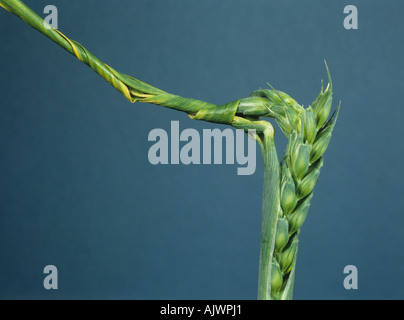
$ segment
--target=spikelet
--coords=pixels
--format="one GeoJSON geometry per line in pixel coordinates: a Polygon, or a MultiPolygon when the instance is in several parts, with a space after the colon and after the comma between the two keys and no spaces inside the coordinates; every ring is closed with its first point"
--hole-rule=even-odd
{"type": "Polygon", "coordinates": [[[310,205],[310,201],[312,197],[312,195],[310,195],[310,196],[301,201],[292,214],[291,214],[287,217],[289,224],[289,231],[290,235],[291,235],[299,230],[305,221],[307,216],[310,205]]]}
{"type": "Polygon", "coordinates": [[[289,224],[287,219],[283,217],[278,220],[276,232],[275,243],[275,252],[282,252],[283,248],[286,246],[289,240],[289,224]]]}
{"type": "Polygon", "coordinates": [[[283,284],[283,275],[278,262],[277,262],[274,258],[272,262],[271,273],[271,291],[272,295],[278,294],[281,289],[283,284]]]}
{"type": "Polygon", "coordinates": [[[323,85],[321,86],[321,90],[320,94],[314,102],[313,101],[312,107],[315,113],[317,129],[320,129],[323,125],[326,122],[331,110],[332,102],[332,94],[333,96],[332,87],[332,83],[330,73],[327,64],[326,65],[326,66],[328,77],[329,82],[325,91],[323,91],[323,85]]]}
{"type": "Polygon", "coordinates": [[[291,155],[292,170],[295,180],[300,180],[307,171],[309,166],[310,162],[311,145],[299,143],[293,151],[294,151],[291,155]]]}
{"type": "Polygon", "coordinates": [[[284,163],[282,167],[282,171],[281,192],[281,204],[284,214],[287,215],[291,213],[294,209],[297,203],[297,199],[296,195],[295,184],[290,172],[285,163],[284,163]]]}
{"type": "Polygon", "coordinates": [[[281,255],[280,260],[280,264],[281,270],[284,275],[290,272],[291,268],[292,268],[296,258],[298,247],[298,240],[296,236],[291,243],[281,255]]]}
{"type": "Polygon", "coordinates": [[[310,158],[310,162],[312,163],[316,161],[321,157],[322,157],[326,150],[328,146],[331,139],[333,130],[337,119],[340,107],[340,104],[337,109],[331,118],[327,123],[322,130],[320,130],[315,141],[314,142],[313,147],[311,151],[310,158]]]}
{"type": "Polygon", "coordinates": [[[331,127],[329,127],[325,130],[320,134],[319,134],[318,138],[315,142],[311,151],[310,158],[310,162],[314,162],[323,156],[328,146],[331,139],[332,134],[332,130],[331,127]]]}
{"type": "Polygon", "coordinates": [[[315,186],[318,180],[320,174],[320,170],[323,165],[323,160],[321,157],[316,163],[311,166],[308,172],[304,177],[297,187],[296,194],[299,200],[300,199],[301,199],[313,192],[315,186]]]}
{"type": "Polygon", "coordinates": [[[303,116],[304,137],[306,142],[311,145],[314,141],[317,133],[315,116],[311,107],[310,107],[304,111],[303,116]]]}

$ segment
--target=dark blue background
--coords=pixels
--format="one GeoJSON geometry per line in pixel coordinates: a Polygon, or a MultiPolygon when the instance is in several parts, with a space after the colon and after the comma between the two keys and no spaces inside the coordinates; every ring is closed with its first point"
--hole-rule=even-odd
{"type": "MultiPolygon", "coordinates": [[[[155,128],[170,129],[170,120],[179,120],[181,129],[226,127],[192,120],[184,114],[147,104],[131,104],[87,67],[16,17],[1,9],[0,17],[0,298],[227,299],[256,299],[261,220],[262,162],[259,157],[257,172],[252,176],[236,176],[236,165],[187,166],[183,165],[153,166],[148,162],[148,133],[155,128]],[[59,270],[59,291],[47,291],[42,287],[44,265],[55,264],[59,270]]],[[[342,99],[342,108],[308,218],[302,229],[295,287],[295,299],[395,299],[404,297],[403,246],[404,203],[402,194],[403,168],[403,55],[403,1],[267,0],[238,0],[70,1],[52,0],[59,10],[59,29],[72,39],[80,42],[99,58],[115,68],[170,92],[220,104],[242,97],[269,82],[307,106],[319,94],[320,80],[326,77],[323,59],[328,60],[334,83],[335,103],[342,99]],[[359,291],[346,291],[343,286],[343,268],[351,263],[359,268],[359,291]],[[343,28],[343,8],[349,4],[357,5],[359,12],[359,31],[348,31],[343,28]]],[[[27,4],[40,14],[49,1],[27,0],[27,4]]],[[[278,131],[278,153],[283,153],[284,141],[278,131]]]]}

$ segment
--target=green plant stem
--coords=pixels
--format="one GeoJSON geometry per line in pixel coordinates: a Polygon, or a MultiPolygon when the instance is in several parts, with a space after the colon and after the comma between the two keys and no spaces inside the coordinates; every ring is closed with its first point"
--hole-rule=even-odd
{"type": "Polygon", "coordinates": [[[43,34],[91,68],[125,96],[131,102],[137,101],[153,103],[189,113],[190,118],[232,125],[233,127],[246,130],[255,129],[258,133],[253,137],[261,144],[265,170],[264,181],[262,227],[262,239],[260,256],[259,279],[259,299],[271,300],[271,268],[275,242],[276,228],[280,210],[280,166],[274,142],[274,130],[271,124],[265,121],[260,121],[259,117],[268,113],[266,105],[262,98],[248,98],[248,109],[244,105],[242,111],[238,110],[239,100],[225,105],[219,106],[196,100],[184,98],[170,94],[136,79],[122,74],[108,66],[93,55],[80,44],[68,38],[59,31],[51,28],[47,28],[42,18],[34,12],[20,0],[0,0],[0,5],[23,20],[32,27],[43,34]],[[243,116],[247,111],[249,118],[243,116]],[[260,140],[263,136],[265,141],[260,140]]]}
{"type": "Polygon", "coordinates": [[[261,242],[259,266],[258,293],[258,300],[293,300],[293,293],[295,272],[296,260],[284,286],[283,289],[279,294],[275,295],[271,294],[271,281],[272,263],[275,251],[275,242],[278,222],[281,213],[280,196],[281,174],[280,165],[274,141],[274,132],[273,128],[270,124],[264,132],[264,138],[261,147],[264,166],[263,196],[262,203],[262,221],[261,242]]]}
{"type": "Polygon", "coordinates": [[[193,99],[181,97],[164,91],[127,75],[121,73],[104,63],[92,54],[83,46],[77,42],[68,38],[59,31],[50,27],[34,12],[20,0],[0,0],[0,5],[46,36],[88,66],[132,102],[138,101],[143,102],[150,103],[185,112],[193,119],[231,125],[237,128],[246,129],[255,129],[259,132],[262,127],[259,123],[253,123],[243,118],[235,117],[240,99],[222,105],[218,105],[193,99]]]}
{"type": "Polygon", "coordinates": [[[277,222],[279,218],[280,208],[280,165],[274,141],[274,130],[268,129],[264,133],[264,141],[261,147],[264,166],[263,201],[262,202],[262,223],[261,242],[258,287],[258,300],[268,300],[272,299],[271,294],[271,280],[272,260],[274,251],[276,231],[277,222]]]}
{"type": "Polygon", "coordinates": [[[329,84],[325,91],[321,88],[320,96],[313,102],[313,106],[305,109],[285,93],[274,90],[258,90],[247,98],[220,105],[173,95],[113,69],[93,55],[82,45],[68,38],[59,31],[48,27],[41,18],[20,0],[0,0],[0,6],[14,14],[66,50],[92,69],[127,98],[131,102],[137,101],[154,104],[184,112],[194,119],[229,125],[245,131],[260,144],[264,163],[264,171],[261,242],[259,270],[258,300],[292,300],[293,292],[299,230],[306,217],[311,197],[323,163],[323,155],[328,145],[339,111],[339,106],[328,121],[332,100],[332,87],[328,67],[329,84]],[[281,168],[274,142],[274,129],[270,123],[261,119],[261,117],[273,117],[289,140],[285,161],[281,168]],[[282,270],[278,269],[281,263],[282,270]],[[278,231],[278,220],[280,226],[278,231]]]}
{"type": "Polygon", "coordinates": [[[91,68],[119,91],[132,102],[137,101],[148,102],[186,112],[194,119],[229,124],[237,128],[246,130],[254,129],[258,132],[254,137],[260,144],[262,148],[265,167],[263,213],[262,243],[260,265],[260,282],[259,297],[263,299],[270,299],[271,266],[276,228],[280,206],[279,202],[280,186],[280,168],[274,142],[274,131],[272,125],[265,121],[260,121],[258,117],[267,109],[260,98],[254,98],[250,106],[242,111],[248,111],[252,106],[255,111],[249,113],[249,119],[236,115],[239,101],[219,106],[196,100],[184,98],[170,94],[152,86],[120,73],[103,63],[77,42],[69,39],[59,31],[51,28],[47,28],[42,19],[20,0],[0,0],[0,5],[52,40],[91,68]],[[265,143],[260,139],[265,136],[265,143]]]}

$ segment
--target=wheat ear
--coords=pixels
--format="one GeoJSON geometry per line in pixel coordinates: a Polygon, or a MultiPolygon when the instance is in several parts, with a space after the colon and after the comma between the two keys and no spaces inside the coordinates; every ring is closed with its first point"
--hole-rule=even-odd
{"type": "MultiPolygon", "coordinates": [[[[284,108],[282,112],[278,111],[274,116],[289,139],[286,152],[281,165],[280,203],[277,221],[273,221],[276,227],[272,261],[267,261],[271,266],[270,280],[271,285],[261,290],[262,299],[287,299],[292,296],[294,273],[299,242],[298,238],[301,226],[305,222],[313,195],[314,188],[318,180],[323,163],[323,156],[329,144],[338,115],[340,105],[328,120],[332,103],[332,83],[329,71],[326,64],[329,80],[327,88],[323,91],[323,84],[319,96],[310,107],[303,109],[292,108],[290,104],[283,99],[279,93],[278,97],[282,100],[284,108]]],[[[277,90],[265,91],[259,93],[271,99],[277,90]]]]}

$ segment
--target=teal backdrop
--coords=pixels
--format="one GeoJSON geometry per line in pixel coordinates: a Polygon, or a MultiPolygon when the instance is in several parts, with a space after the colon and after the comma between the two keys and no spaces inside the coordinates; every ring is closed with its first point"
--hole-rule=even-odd
{"type": "MultiPolygon", "coordinates": [[[[223,126],[190,120],[185,114],[148,104],[132,104],[83,64],[13,15],[0,9],[0,299],[256,299],[261,222],[262,162],[257,147],[257,172],[250,176],[237,176],[237,165],[176,165],[154,166],[148,162],[148,133],[156,127],[169,131],[171,121],[179,120],[181,129],[227,128],[223,126]],[[54,264],[59,270],[59,290],[45,290],[43,268],[54,264]]],[[[267,0],[191,0],[115,1],[93,0],[70,1],[52,0],[59,12],[59,29],[69,37],[81,43],[103,61],[117,69],[169,92],[220,104],[244,97],[268,83],[287,92],[303,105],[308,106],[319,93],[321,79],[326,79],[324,58],[330,67],[334,85],[334,106],[342,100],[342,108],[307,220],[301,231],[295,286],[295,299],[404,299],[404,259],[403,136],[404,44],[403,1],[267,0]],[[343,25],[345,5],[356,5],[359,12],[359,30],[346,30],[343,25]],[[359,290],[344,289],[344,268],[354,264],[359,270],[359,290]]],[[[25,0],[27,4],[44,17],[43,8],[50,3],[44,0],[25,0]]],[[[278,154],[284,153],[285,140],[277,129],[278,154]]]]}

